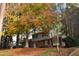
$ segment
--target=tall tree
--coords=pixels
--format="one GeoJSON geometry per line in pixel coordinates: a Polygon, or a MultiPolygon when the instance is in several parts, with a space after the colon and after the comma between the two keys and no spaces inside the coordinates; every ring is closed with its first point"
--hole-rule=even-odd
{"type": "MultiPolygon", "coordinates": [[[[25,34],[26,36],[25,43],[25,47],[28,47],[28,37],[31,29],[35,28],[36,29],[40,31],[40,30],[45,32],[46,33],[47,32],[48,34],[48,32],[52,27],[53,23],[55,23],[56,15],[53,11],[52,8],[51,4],[8,4],[7,7],[8,12],[7,10],[6,12],[6,16],[8,20],[7,31],[8,33],[14,35],[12,34],[17,34],[17,33],[21,34],[25,34]],[[11,29],[12,28],[14,29],[11,29]]],[[[19,40],[18,38],[17,43],[19,40]]],[[[19,35],[18,36],[19,38],[19,35]]]]}
{"type": "Polygon", "coordinates": [[[0,44],[1,46],[1,42],[2,30],[3,22],[5,10],[5,3],[0,3],[0,44]]]}

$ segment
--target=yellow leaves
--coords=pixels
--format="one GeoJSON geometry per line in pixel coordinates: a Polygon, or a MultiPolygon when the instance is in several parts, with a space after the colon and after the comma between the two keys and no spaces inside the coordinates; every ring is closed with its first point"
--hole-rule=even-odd
{"type": "Polygon", "coordinates": [[[12,19],[17,18],[15,17],[17,16],[13,15],[8,14],[7,16],[10,18],[8,19],[12,19]]]}
{"type": "Polygon", "coordinates": [[[15,33],[16,32],[16,28],[15,24],[9,23],[7,26],[7,31],[9,35],[10,33],[10,35],[15,33]]]}
{"type": "Polygon", "coordinates": [[[41,21],[36,19],[35,18],[33,22],[32,20],[33,25],[37,28],[41,27],[42,25],[41,21]]]}
{"type": "Polygon", "coordinates": [[[2,30],[1,32],[0,30],[0,37],[3,33],[2,30]]]}

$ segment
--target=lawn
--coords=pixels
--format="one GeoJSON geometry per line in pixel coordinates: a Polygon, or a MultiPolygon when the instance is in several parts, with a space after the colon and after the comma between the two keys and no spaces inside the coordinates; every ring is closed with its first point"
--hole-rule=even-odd
{"type": "Polygon", "coordinates": [[[71,48],[60,48],[60,52],[57,51],[57,49],[50,49],[52,48],[49,49],[46,51],[40,54],[40,56],[67,56],[74,50],[71,48]]]}
{"type": "Polygon", "coordinates": [[[57,50],[55,49],[50,49],[52,48],[49,49],[46,51],[39,54],[38,56],[50,56],[50,53],[57,53],[57,50]]]}
{"type": "Polygon", "coordinates": [[[66,56],[73,50],[69,48],[60,48],[60,54],[58,53],[56,48],[17,48],[15,49],[10,49],[4,50],[0,50],[0,56],[62,56],[60,55],[65,56],[66,56]]]}

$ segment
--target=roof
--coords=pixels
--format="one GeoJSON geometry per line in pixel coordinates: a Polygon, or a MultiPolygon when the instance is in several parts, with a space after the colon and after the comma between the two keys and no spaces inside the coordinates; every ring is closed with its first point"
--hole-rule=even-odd
{"type": "Polygon", "coordinates": [[[45,34],[45,32],[39,32],[37,33],[33,33],[36,34],[45,34]]]}
{"type": "Polygon", "coordinates": [[[45,39],[32,39],[29,41],[40,41],[52,39],[53,38],[49,38],[49,37],[45,39]]]}

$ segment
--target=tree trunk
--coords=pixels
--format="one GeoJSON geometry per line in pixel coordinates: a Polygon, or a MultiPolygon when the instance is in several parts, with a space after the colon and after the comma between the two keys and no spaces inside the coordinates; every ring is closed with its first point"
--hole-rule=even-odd
{"type": "Polygon", "coordinates": [[[33,42],[33,48],[36,48],[36,42],[33,42]]]}
{"type": "Polygon", "coordinates": [[[12,49],[13,47],[13,41],[12,36],[9,36],[10,40],[9,41],[9,48],[12,49]]]}
{"type": "Polygon", "coordinates": [[[60,53],[59,44],[59,36],[57,34],[57,49],[58,53],[60,53]]]}
{"type": "Polygon", "coordinates": [[[17,33],[17,37],[16,46],[18,49],[19,45],[19,41],[20,41],[19,37],[19,33],[17,33]]]}
{"type": "Polygon", "coordinates": [[[28,36],[29,34],[27,32],[26,37],[25,39],[24,37],[24,47],[27,48],[29,47],[28,36]]]}
{"type": "Polygon", "coordinates": [[[3,3],[0,3],[0,49],[1,47],[1,41],[2,31],[3,21],[5,9],[5,5],[7,4],[3,3]]]}

